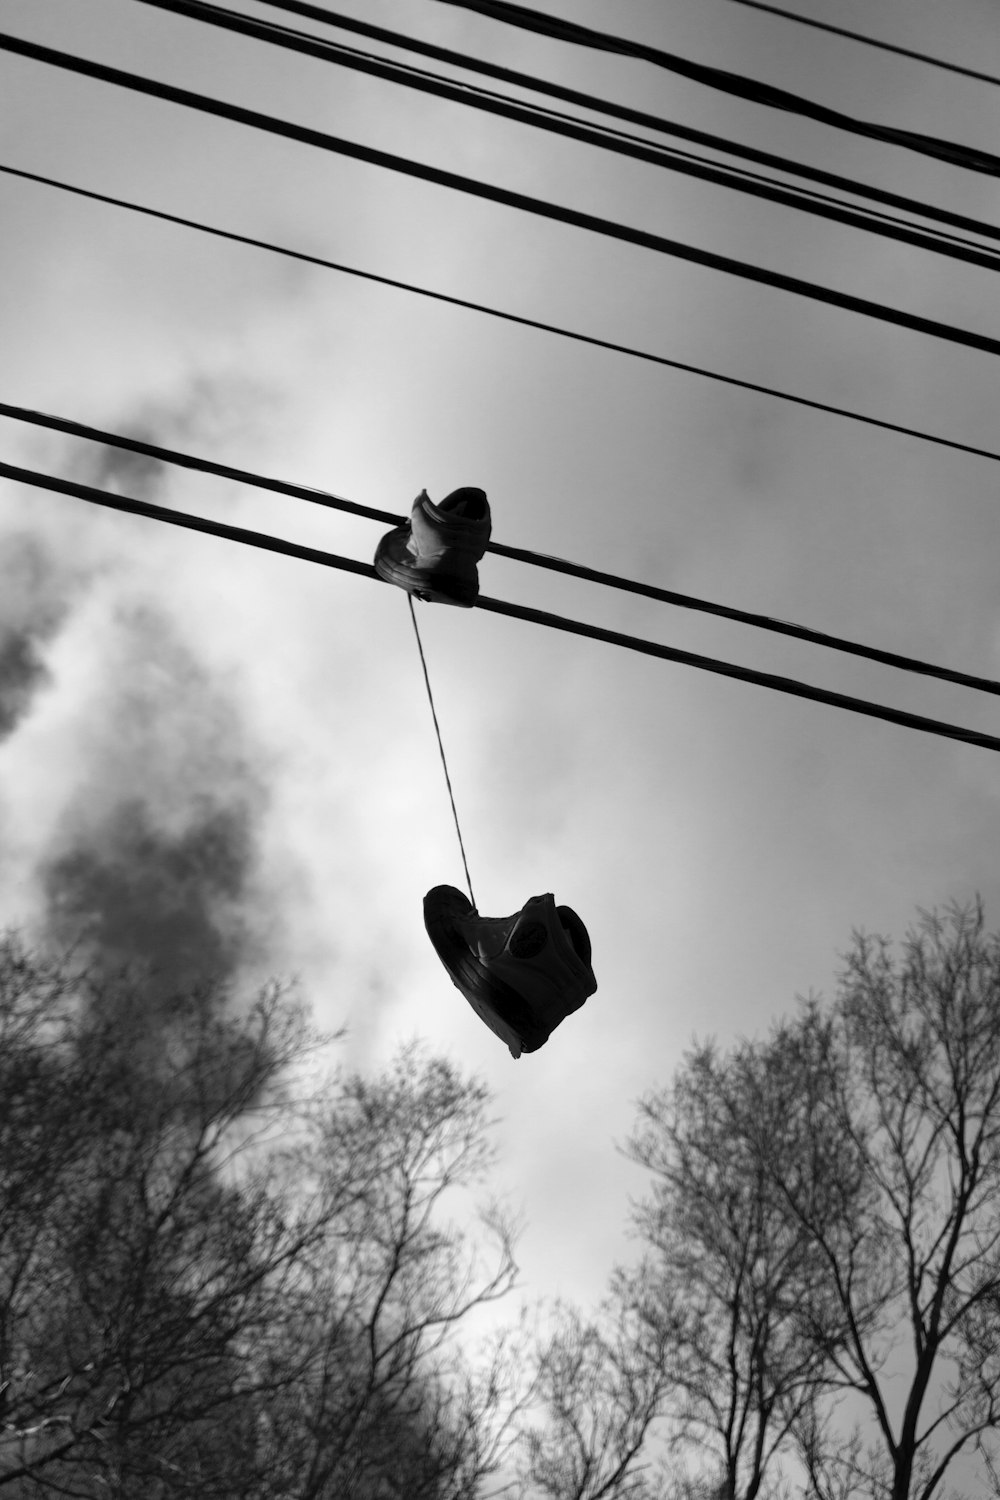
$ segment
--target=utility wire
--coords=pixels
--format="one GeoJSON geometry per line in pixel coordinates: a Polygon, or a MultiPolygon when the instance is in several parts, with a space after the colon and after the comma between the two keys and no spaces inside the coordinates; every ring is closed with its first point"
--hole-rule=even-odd
{"type": "MultiPolygon", "coordinates": [[[[491,541],[486,549],[495,555],[683,608],[706,613],[891,666],[993,694],[1000,694],[1000,683],[824,633],[811,628],[650,585],[556,557],[491,541]]],[[[368,507],[319,490],[278,480],[77,422],[0,402],[1,416],[143,455],[171,465],[179,466],[378,521],[391,526],[405,525],[406,517],[368,507]]]]}
{"type": "MultiPolygon", "coordinates": [[[[243,13],[205,0],[136,0],[142,3],[218,24],[327,61],[361,70],[407,86],[422,88],[445,97],[579,139],[590,140],[576,129],[600,133],[594,144],[614,150],[623,142],[622,154],[636,154],[639,159],[653,160],[646,153],[654,151],[656,164],[747,192],[747,182],[762,185],[761,195],[808,212],[813,204],[831,205],[836,210],[860,214],[860,227],[870,227],[873,221],[882,221],[981,251],[984,247],[951,231],[908,221],[863,203],[855,205],[800,182],[781,184],[774,178],[733,163],[721,163],[668,144],[632,134],[613,124],[583,121],[537,101],[519,101],[476,83],[452,78],[320,37],[272,20],[257,21],[243,13]],[[246,25],[228,27],[227,17],[236,17],[246,25]]],[[[884,201],[878,190],[843,179],[853,195],[884,201]]],[[[1000,239],[1000,230],[984,222],[969,220],[977,234],[1000,239]]],[[[938,211],[916,200],[904,200],[923,218],[937,218],[938,211]]],[[[672,134],[676,128],[651,116],[648,121],[672,134]]],[[[616,109],[586,96],[589,108],[616,109]]],[[[720,140],[717,145],[733,153],[741,148],[720,140]]],[[[800,170],[779,158],[786,173],[800,170]]],[[[469,57],[466,66],[490,68],[469,57]]],[[[536,79],[536,90],[552,87],[536,79]]],[[[941,212],[943,223],[951,222],[953,216],[941,212]]],[[[400,45],[409,40],[391,32],[400,45]]]]}
{"type": "Polygon", "coordinates": [[[120,495],[74,481],[13,465],[0,461],[0,476],[27,485],[74,497],[96,505],[191,530],[374,579],[378,578],[373,566],[266,534],[217,522],[208,518],[159,506],[146,501],[120,495]]]}
{"type": "Polygon", "coordinates": [[[518,325],[704,378],[918,440],[993,461],[1000,461],[1000,452],[965,443],[729,375],[462,298],[220,228],[0,163],[0,172],[9,175],[237,243],[418,295],[518,325]]]}
{"type": "Polygon", "coordinates": [[[259,4],[299,16],[428,57],[637,125],[860,197],[991,238],[1000,238],[1000,227],[867,184],[709,133],[687,127],[653,114],[534,76],[335,12],[306,0],[255,0],[259,4]]]}
{"type": "Polygon", "coordinates": [[[991,152],[904,129],[862,121],[788,91],[734,73],[698,63],[644,43],[600,31],[505,0],[441,0],[445,3],[480,13],[492,19],[567,42],[644,60],[681,76],[755,103],[789,112],[859,135],[892,144],[987,175],[1000,175],[1000,157],[991,152]]]}
{"type": "Polygon", "coordinates": [[[1000,340],[835,290],[602,218],[354,142],[255,111],[5,34],[0,34],[0,49],[174,103],[438,185],[709,268],[991,354],[1000,354],[1000,340]]]}
{"type": "Polygon", "coordinates": [[[656,166],[721,185],[737,191],[995,271],[1000,271],[1000,248],[979,245],[911,223],[782,184],[681,153],[667,145],[587,122],[535,104],[524,104],[476,85],[455,82],[439,75],[265,21],[260,21],[204,0],[138,0],[147,5],[351,69],[656,166]]]}
{"type": "MultiPolygon", "coordinates": [[[[977,731],[817,687],[810,684],[677,649],[547,612],[479,595],[477,608],[614,645],[631,651],[707,671],[888,722],[999,752],[1000,738],[977,731]]],[[[373,566],[262,533],[217,522],[44,473],[0,462],[0,476],[27,485],[80,499],[85,502],[169,524],[378,580],[373,566]]]]}
{"type": "Polygon", "coordinates": [[[995,85],[1000,85],[1000,77],[951,62],[895,44],[888,43],[870,36],[827,23],[765,3],[760,0],[734,0],[739,4],[778,16],[812,28],[860,42],[868,46],[927,64],[950,72],[995,85]]]}

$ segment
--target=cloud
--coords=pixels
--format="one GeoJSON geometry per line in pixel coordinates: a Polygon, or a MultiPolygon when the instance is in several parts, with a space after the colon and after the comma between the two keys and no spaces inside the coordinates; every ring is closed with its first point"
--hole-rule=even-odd
{"type": "Polygon", "coordinates": [[[34,693],[47,679],[48,675],[40,656],[37,642],[28,631],[7,629],[0,637],[0,739],[10,734],[27,711],[34,693]]]}
{"type": "MultiPolygon", "coordinates": [[[[163,486],[169,472],[167,465],[154,457],[124,449],[103,445],[88,451],[82,466],[87,474],[86,482],[102,489],[109,489],[134,498],[151,499],[163,486]]],[[[144,427],[133,427],[125,436],[137,441],[152,442],[153,438],[144,427]]]]}
{"type": "Polygon", "coordinates": [[[142,971],[153,1002],[177,996],[201,985],[233,976],[249,940],[249,929],[240,909],[253,863],[252,815],[246,801],[218,807],[205,798],[188,828],[174,832],[156,826],[153,811],[137,799],[112,806],[102,820],[77,828],[63,849],[47,861],[43,875],[49,932],[60,946],[82,946],[107,972],[142,971]]]}
{"type": "MultiPolygon", "coordinates": [[[[279,922],[261,872],[261,834],[268,807],[266,753],[253,736],[237,681],[217,663],[206,637],[212,613],[191,613],[191,600],[171,587],[176,570],[173,538],[103,527],[54,529],[32,511],[23,531],[8,536],[0,551],[0,733],[8,770],[3,854],[5,895],[43,943],[70,952],[101,974],[140,976],[149,1022],[179,993],[263,971],[279,922]]],[[[141,441],[182,448],[246,435],[260,413],[263,387],[235,377],[193,377],[171,400],[146,400],[105,424],[141,441]]],[[[109,446],[72,443],[59,466],[90,484],[149,500],[169,488],[174,470],[157,459],[109,446]]]]}
{"type": "Polygon", "coordinates": [[[268,800],[233,693],[197,662],[163,611],[147,604],[119,609],[116,635],[89,704],[88,722],[79,744],[88,766],[39,865],[44,931],[60,947],[74,947],[106,972],[141,969],[148,976],[151,1006],[203,982],[231,979],[260,953],[250,910],[256,903],[256,829],[268,800]]]}
{"type": "Polygon", "coordinates": [[[28,533],[13,532],[0,541],[0,741],[10,736],[29,712],[38,692],[50,682],[44,650],[56,633],[66,613],[71,585],[41,540],[28,533]]]}

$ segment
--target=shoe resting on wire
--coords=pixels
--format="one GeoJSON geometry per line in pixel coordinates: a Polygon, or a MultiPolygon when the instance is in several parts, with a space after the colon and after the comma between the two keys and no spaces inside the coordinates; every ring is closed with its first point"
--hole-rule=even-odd
{"type": "Polygon", "coordinates": [[[477,564],[485,552],[491,530],[490,509],[485,491],[474,486],[454,490],[439,503],[432,502],[424,489],[414,502],[409,522],[388,532],[380,541],[373,562],[379,576],[424,600],[473,607],[479,591],[477,564]]]}
{"type": "Polygon", "coordinates": [[[570,907],[555,904],[551,893],[530,898],[519,912],[507,918],[483,918],[458,889],[444,884],[429,891],[424,899],[424,920],[430,939],[453,981],[485,1024],[507,1045],[513,1057],[539,1049],[564,1018],[579,1008],[598,987],[591,964],[591,943],[584,923],[570,907]]]}

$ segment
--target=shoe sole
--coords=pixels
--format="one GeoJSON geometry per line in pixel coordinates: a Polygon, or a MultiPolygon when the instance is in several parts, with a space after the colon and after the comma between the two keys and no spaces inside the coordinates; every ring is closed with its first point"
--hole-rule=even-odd
{"type": "MultiPolygon", "coordinates": [[[[427,932],[438,955],[453,981],[482,1020],[499,1036],[483,1009],[494,1012],[499,1020],[515,1037],[522,1052],[534,1052],[548,1040],[550,1033],[542,1034],[525,1001],[513,988],[491,974],[469,948],[454,926],[455,920],[472,912],[474,908],[465,896],[455,888],[446,885],[434,888],[424,897],[424,919],[427,932]]],[[[508,1039],[502,1035],[503,1040],[510,1046],[508,1039]]]]}

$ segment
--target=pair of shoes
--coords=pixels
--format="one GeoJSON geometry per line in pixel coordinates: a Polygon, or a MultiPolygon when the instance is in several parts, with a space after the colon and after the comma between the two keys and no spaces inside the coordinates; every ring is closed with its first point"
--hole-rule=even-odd
{"type": "Polygon", "coordinates": [[[425,600],[472,608],[479,591],[477,564],[486,550],[492,528],[486,492],[474,486],[454,490],[439,503],[432,502],[424,489],[413,503],[410,521],[386,534],[379,543],[373,562],[378,576],[425,600]]]}
{"type": "Polygon", "coordinates": [[[591,943],[584,923],[570,907],[556,904],[551,893],[530,898],[519,912],[507,918],[483,918],[457,888],[445,885],[433,888],[423,899],[426,930],[449,975],[484,1023],[507,1045],[513,1057],[538,1050],[564,1018],[578,1009],[598,987],[591,964],[591,943]]]}
{"type": "MultiPolygon", "coordinates": [[[[514,1058],[539,1049],[565,1017],[579,1009],[598,987],[591,964],[591,943],[584,923],[570,907],[556,904],[551,893],[530,898],[519,912],[507,918],[483,918],[457,888],[445,885],[433,888],[423,899],[426,930],[449,975],[484,1023],[506,1044],[514,1058]]],[[[380,540],[374,559],[377,576],[424,600],[472,607],[479,591],[477,564],[484,554],[492,531],[489,504],[484,490],[467,486],[452,492],[436,505],[423,490],[414,502],[409,522],[392,530],[380,540]]]]}

